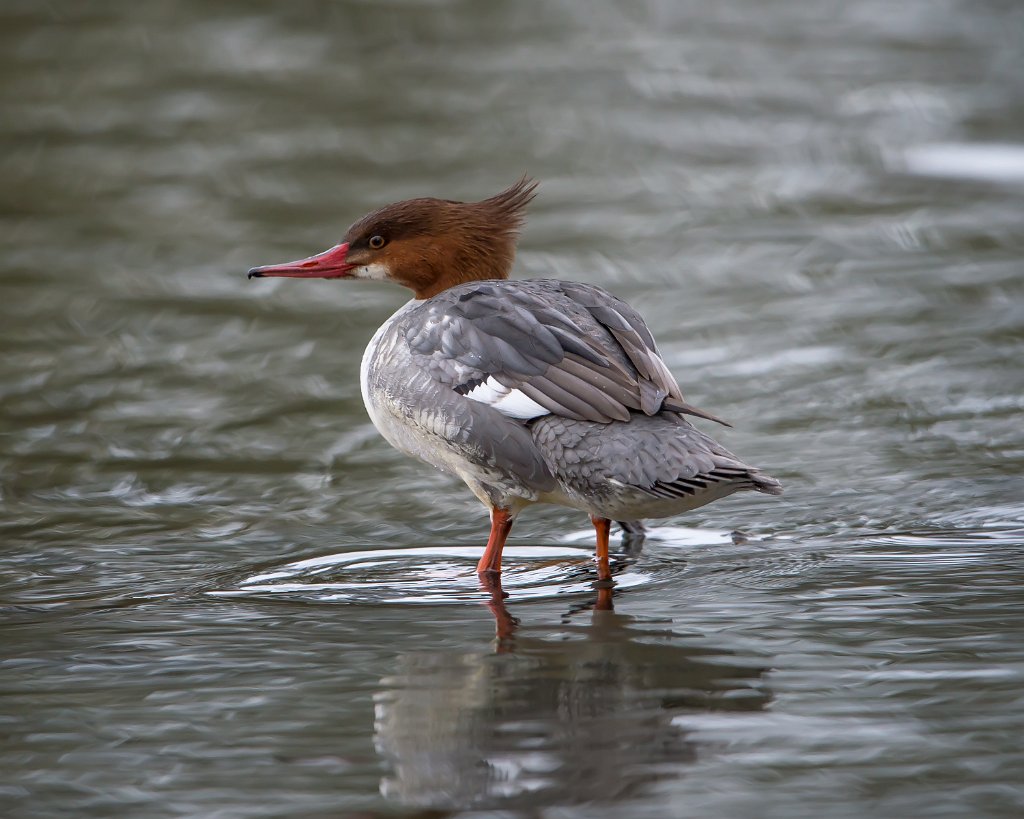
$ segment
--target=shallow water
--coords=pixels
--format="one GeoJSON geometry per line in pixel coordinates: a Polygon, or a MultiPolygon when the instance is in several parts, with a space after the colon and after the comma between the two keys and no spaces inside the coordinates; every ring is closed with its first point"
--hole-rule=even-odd
{"type": "Polygon", "coordinates": [[[385,816],[1018,817],[1024,810],[1024,424],[1024,68],[1021,9],[1004,2],[813,2],[460,4],[299,2],[259,14],[244,3],[6,3],[0,11],[3,273],[0,279],[0,606],[0,809],[5,816],[385,816]],[[647,318],[690,400],[730,419],[735,430],[707,430],[786,484],[782,499],[744,494],[655,526],[646,543],[617,553],[615,595],[595,588],[586,521],[569,511],[538,507],[521,516],[509,547],[503,599],[478,587],[472,570],[488,528],[480,506],[456,481],[405,459],[376,437],[358,398],[358,360],[366,340],[406,296],[381,284],[244,280],[246,268],[323,250],[369,207],[418,194],[470,199],[494,192],[527,170],[543,182],[520,247],[518,274],[594,281],[629,299],[647,318]]]}

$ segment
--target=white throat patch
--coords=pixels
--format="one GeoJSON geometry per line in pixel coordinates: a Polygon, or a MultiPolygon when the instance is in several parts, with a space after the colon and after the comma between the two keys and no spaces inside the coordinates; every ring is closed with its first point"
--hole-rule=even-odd
{"type": "Polygon", "coordinates": [[[380,263],[373,263],[361,266],[354,268],[352,274],[353,278],[383,281],[390,279],[390,269],[386,264],[380,263]]]}

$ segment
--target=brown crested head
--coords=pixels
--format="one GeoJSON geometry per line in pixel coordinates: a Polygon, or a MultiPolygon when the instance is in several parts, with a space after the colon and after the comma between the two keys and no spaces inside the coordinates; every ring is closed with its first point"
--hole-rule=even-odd
{"type": "Polygon", "coordinates": [[[341,244],[321,254],[294,263],[253,268],[249,277],[272,276],[339,278],[364,278],[394,281],[412,289],[417,299],[429,298],[455,285],[470,281],[507,278],[511,272],[518,235],[525,218],[525,208],[534,197],[538,183],[524,176],[507,189],[485,200],[467,203],[429,198],[412,199],[388,205],[361,218],[348,229],[341,244]]]}

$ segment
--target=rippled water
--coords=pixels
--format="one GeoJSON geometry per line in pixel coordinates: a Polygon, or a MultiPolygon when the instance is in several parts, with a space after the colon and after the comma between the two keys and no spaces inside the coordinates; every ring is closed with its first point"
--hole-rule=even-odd
{"type": "Polygon", "coordinates": [[[13,817],[209,816],[1016,817],[1024,813],[1024,370],[1024,18],[1016,3],[941,0],[679,3],[298,3],[268,7],[154,2],[6,3],[0,11],[3,264],[0,280],[0,607],[0,814],[13,817]],[[247,267],[323,250],[366,209],[411,195],[482,198],[528,170],[543,182],[521,245],[518,274],[591,281],[614,289],[644,312],[690,399],[734,422],[723,442],[785,482],[783,499],[741,495],[656,526],[647,541],[615,555],[616,589],[595,589],[586,521],[567,510],[532,508],[516,523],[502,595],[479,587],[472,570],[488,528],[482,510],[458,482],[405,459],[377,438],[358,399],[358,357],[374,329],[406,296],[381,284],[244,280],[247,267]]]}

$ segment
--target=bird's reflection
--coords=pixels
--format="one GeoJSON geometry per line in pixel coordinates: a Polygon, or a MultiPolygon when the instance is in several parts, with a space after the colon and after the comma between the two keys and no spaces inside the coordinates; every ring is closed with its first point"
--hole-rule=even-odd
{"type": "Polygon", "coordinates": [[[427,807],[526,808],[550,803],[611,802],[637,794],[656,780],[682,775],[699,751],[685,730],[686,715],[711,710],[756,710],[771,698],[761,679],[766,669],[742,664],[721,651],[683,645],[664,622],[645,621],[614,611],[612,586],[595,589],[594,597],[563,615],[555,626],[521,626],[509,609],[509,602],[498,581],[487,585],[488,605],[496,620],[496,649],[470,653],[410,652],[399,656],[395,673],[383,679],[375,699],[375,738],[378,752],[389,761],[390,773],[381,781],[382,794],[402,803],[427,807]]]}

